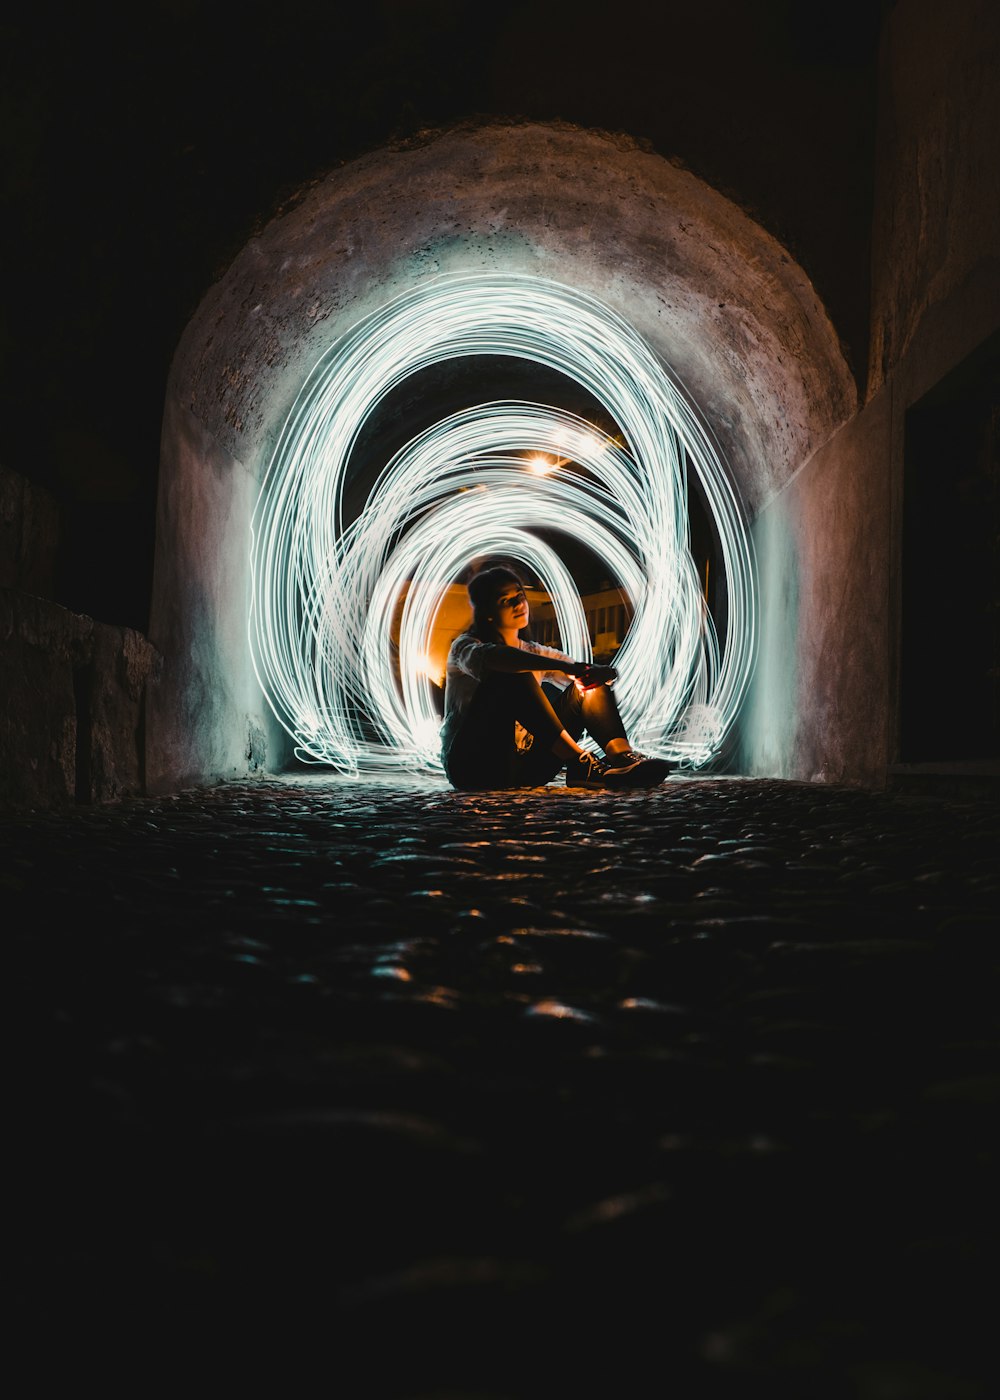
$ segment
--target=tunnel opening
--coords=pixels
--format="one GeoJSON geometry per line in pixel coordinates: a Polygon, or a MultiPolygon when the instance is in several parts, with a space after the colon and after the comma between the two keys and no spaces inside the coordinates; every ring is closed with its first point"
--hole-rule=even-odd
{"type": "MultiPolygon", "coordinates": [[[[834,329],[807,276],[776,240],[718,191],[628,138],[559,124],[490,122],[433,133],[418,145],[375,151],[335,172],[253,238],[199,307],[175,354],[165,407],[150,638],[168,663],[149,703],[148,782],[152,791],[216,775],[289,768],[300,740],[280,715],[285,681],[261,665],[252,630],[273,604],[292,628],[314,629],[313,659],[327,646],[318,617],[347,603],[336,569],[323,576],[326,599],[261,597],[260,503],[301,395],[320,363],[361,325],[376,326],[397,302],[454,278],[536,280],[600,302],[610,318],[641,340],[691,412],[690,430],[726,463],[716,482],[689,472],[683,523],[675,529],[691,556],[684,597],[712,618],[729,728],[759,722],[739,709],[749,684],[759,607],[775,606],[750,587],[758,514],[856,408],[857,393],[834,329]],[[266,739],[248,749],[246,734],[258,729],[266,739]]],[[[600,432],[622,437],[632,455],[646,462],[651,445],[585,371],[562,378],[554,355],[451,338],[434,363],[411,357],[370,409],[354,416],[334,451],[348,462],[336,507],[314,498],[310,519],[326,532],[319,554],[336,555],[335,513],[352,522],[364,516],[368,473],[427,430],[428,416],[442,415],[452,433],[465,431],[464,406],[495,393],[498,402],[548,404],[552,418],[575,414],[600,432]]],[[[510,554],[546,588],[620,582],[603,549],[573,548],[573,533],[553,529],[551,514],[531,529],[463,542],[465,559],[486,552],[510,554]]],[[[556,622],[562,644],[587,650],[608,634],[612,600],[595,602],[593,621],[578,603],[556,622]]],[[[441,582],[460,584],[462,569],[456,559],[437,559],[435,589],[414,588],[405,645],[430,628],[441,582]]],[[[787,688],[768,724],[788,752],[796,746],[797,696],[787,688]]],[[[601,333],[583,357],[613,371],[616,350],[601,333]]],[[[349,687],[341,687],[333,708],[349,730],[360,708],[349,687]]],[[[773,767],[780,761],[752,742],[738,762],[773,767]]],[[[788,555],[792,528],[779,514],[769,534],[788,555]]],[[[411,698],[430,724],[438,720],[430,694],[411,698]]],[[[357,634],[340,636],[335,651],[357,651],[357,634]]],[[[274,572],[294,578],[300,564],[288,557],[274,572]]],[[[320,693],[298,709],[325,707],[330,697],[320,693]]],[[[392,605],[379,594],[376,611],[391,619],[392,605]]],[[[798,643],[786,627],[779,640],[786,650],[798,643]]],[[[385,702],[396,725],[396,687],[385,702]]],[[[361,605],[370,614],[376,579],[361,605]]],[[[385,580],[398,597],[404,577],[385,580]]]]}

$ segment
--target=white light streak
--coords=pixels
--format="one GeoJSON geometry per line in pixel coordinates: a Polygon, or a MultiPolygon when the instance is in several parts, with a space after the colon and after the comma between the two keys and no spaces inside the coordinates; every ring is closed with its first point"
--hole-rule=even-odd
{"type": "Polygon", "coordinates": [[[404,768],[440,773],[439,724],[427,667],[428,639],[444,593],[474,558],[498,554],[518,560],[551,596],[564,649],[578,659],[590,659],[590,641],[577,585],[559,555],[537,532],[560,532],[586,544],[631,601],[634,617],[616,659],[618,699],[633,745],[696,769],[712,763],[733,726],[750,677],[755,645],[755,589],[751,543],[727,471],[700,420],[654,353],[634,329],[599,301],[561,284],[522,275],[443,276],[402,295],[346,333],[317,363],[297,397],[267,469],[253,517],[250,640],[255,670],[267,701],[296,744],[296,756],[354,774],[404,768]],[[384,397],[407,376],[446,359],[503,354],[536,362],[577,381],[604,405],[629,447],[623,448],[574,415],[552,406],[518,402],[486,402],[437,422],[409,442],[382,469],[356,519],[345,511],[345,471],[357,434],[384,397]],[[696,472],[717,533],[728,601],[727,640],[722,654],[689,545],[687,473],[696,472]]]}

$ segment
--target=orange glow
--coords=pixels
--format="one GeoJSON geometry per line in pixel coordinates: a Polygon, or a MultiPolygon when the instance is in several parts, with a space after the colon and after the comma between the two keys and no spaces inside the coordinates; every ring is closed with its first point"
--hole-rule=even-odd
{"type": "Polygon", "coordinates": [[[444,672],[440,663],[429,653],[425,653],[421,658],[419,667],[420,673],[424,675],[436,685],[443,686],[444,682],[444,672]]]}

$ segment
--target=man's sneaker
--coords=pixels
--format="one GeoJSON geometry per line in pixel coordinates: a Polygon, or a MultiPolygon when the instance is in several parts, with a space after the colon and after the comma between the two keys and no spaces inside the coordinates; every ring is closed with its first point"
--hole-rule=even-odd
{"type": "Polygon", "coordinates": [[[671,770],[671,765],[666,761],[629,753],[629,761],[622,762],[626,755],[615,755],[616,762],[601,759],[585,750],[578,759],[570,760],[566,770],[566,787],[597,787],[613,790],[621,790],[654,786],[663,780],[671,770]]]}

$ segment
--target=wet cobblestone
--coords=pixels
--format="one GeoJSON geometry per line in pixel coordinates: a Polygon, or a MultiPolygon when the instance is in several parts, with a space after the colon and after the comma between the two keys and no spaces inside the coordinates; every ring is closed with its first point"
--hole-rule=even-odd
{"type": "Polygon", "coordinates": [[[1000,806],[993,800],[899,796],[773,781],[672,778],[656,791],[619,795],[550,789],[506,795],[458,795],[429,780],[363,783],[313,776],[199,790],[107,808],[0,815],[14,1063],[15,1267],[26,1315],[47,1335],[77,1334],[178,1364],[208,1342],[230,1381],[277,1363],[292,1395],[297,1364],[328,1356],[335,1395],[478,1400],[560,1395],[956,1400],[996,1395],[997,1118],[1000,1107],[1000,806]]]}

